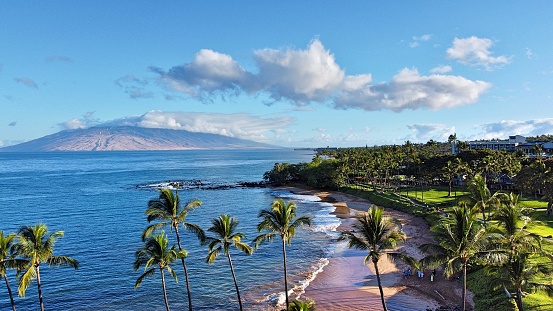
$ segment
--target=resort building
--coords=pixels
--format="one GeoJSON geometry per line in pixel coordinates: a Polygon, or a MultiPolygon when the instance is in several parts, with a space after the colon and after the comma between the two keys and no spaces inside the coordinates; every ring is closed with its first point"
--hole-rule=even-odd
{"type": "Polygon", "coordinates": [[[541,150],[541,156],[549,158],[553,155],[553,142],[537,141],[527,142],[525,136],[516,135],[514,136],[509,136],[509,140],[490,140],[472,141],[468,142],[469,148],[471,150],[480,149],[503,150],[512,152],[521,151],[526,155],[530,157],[538,157],[537,150],[541,150]]]}
{"type": "Polygon", "coordinates": [[[509,140],[494,140],[484,141],[486,140],[478,141],[472,141],[468,142],[470,150],[480,149],[503,150],[515,152],[520,144],[524,144],[527,143],[525,137],[518,135],[513,136],[509,136],[509,140]]]}
{"type": "Polygon", "coordinates": [[[537,150],[541,150],[541,156],[546,157],[550,157],[553,153],[553,142],[539,142],[535,141],[537,142],[531,142],[520,144],[517,149],[518,150],[522,150],[526,156],[532,157],[537,156],[537,150]]]}

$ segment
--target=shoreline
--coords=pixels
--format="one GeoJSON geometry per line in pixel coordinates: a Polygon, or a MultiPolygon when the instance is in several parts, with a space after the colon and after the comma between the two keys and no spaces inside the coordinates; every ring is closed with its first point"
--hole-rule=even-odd
{"type": "MultiPolygon", "coordinates": [[[[371,262],[365,267],[363,262],[367,252],[348,248],[344,242],[328,260],[329,262],[317,275],[306,288],[301,298],[314,299],[317,310],[348,311],[374,309],[382,309],[381,298],[374,271],[374,266],[371,262]]],[[[402,272],[407,266],[400,262],[395,264],[383,256],[378,263],[386,303],[389,309],[395,311],[422,310],[445,310],[459,305],[461,290],[459,282],[445,280],[441,273],[437,274],[434,282],[430,282],[428,276],[422,280],[414,276],[404,278],[402,272]]],[[[323,202],[332,203],[336,209],[332,213],[340,219],[341,223],[336,231],[350,230],[357,213],[366,211],[371,204],[368,200],[351,195],[335,191],[323,191],[299,186],[283,186],[276,189],[288,190],[293,193],[318,196],[323,202]]],[[[406,241],[397,250],[416,258],[422,258],[423,254],[419,251],[418,246],[424,243],[433,242],[427,222],[419,217],[391,209],[385,209],[384,214],[393,218],[400,223],[401,229],[408,236],[406,241]]],[[[467,302],[471,309],[474,305],[471,293],[467,291],[467,302]]]]}

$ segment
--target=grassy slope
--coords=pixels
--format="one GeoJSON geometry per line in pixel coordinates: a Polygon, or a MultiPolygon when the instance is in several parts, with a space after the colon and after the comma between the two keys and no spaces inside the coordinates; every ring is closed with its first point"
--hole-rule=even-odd
{"type": "MultiPolygon", "coordinates": [[[[438,187],[426,188],[422,192],[420,187],[399,190],[396,194],[388,192],[376,192],[368,187],[360,189],[347,188],[342,191],[369,199],[374,204],[385,207],[392,208],[424,217],[430,223],[434,223],[440,216],[440,211],[449,209],[469,193],[463,189],[458,189],[448,198],[448,187],[438,187]]],[[[469,274],[467,280],[469,288],[475,295],[476,310],[516,310],[514,303],[506,299],[503,290],[499,288],[494,288],[490,282],[490,278],[482,269],[469,274]]],[[[532,214],[533,218],[542,222],[531,226],[528,230],[544,237],[553,236],[553,218],[545,218],[546,202],[529,198],[520,198],[520,205],[537,209],[532,214]]],[[[524,299],[525,310],[553,310],[552,298],[543,293],[528,294],[524,299]]],[[[544,248],[553,253],[553,243],[545,242],[544,248]]]]}

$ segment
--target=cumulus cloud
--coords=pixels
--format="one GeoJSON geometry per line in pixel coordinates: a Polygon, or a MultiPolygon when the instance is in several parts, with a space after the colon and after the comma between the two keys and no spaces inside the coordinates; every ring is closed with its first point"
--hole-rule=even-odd
{"type": "Polygon", "coordinates": [[[442,74],[444,74],[452,71],[452,67],[448,65],[442,65],[438,67],[436,67],[430,70],[431,73],[442,74]]]}
{"type": "Polygon", "coordinates": [[[28,78],[27,78],[19,77],[21,78],[16,78],[14,79],[15,81],[24,85],[28,87],[29,87],[33,88],[38,89],[38,87],[37,83],[32,80],[28,78]]]}
{"type": "Polygon", "coordinates": [[[159,74],[162,81],[168,85],[173,89],[191,96],[198,97],[206,96],[207,94],[217,92],[236,92],[243,88],[247,91],[255,87],[251,72],[250,74],[234,60],[230,56],[207,49],[201,49],[195,56],[194,60],[190,63],[173,67],[167,71],[154,67],[150,68],[153,72],[159,74]]]}
{"type": "Polygon", "coordinates": [[[324,102],[341,87],[345,77],[344,71],[336,64],[334,56],[327,50],[319,40],[313,40],[306,50],[279,50],[267,49],[256,51],[254,56],[259,68],[258,78],[264,89],[269,90],[271,97],[276,100],[280,100],[286,98],[291,100],[298,104],[306,104],[311,101],[324,102]]]}
{"type": "Polygon", "coordinates": [[[66,130],[83,129],[91,127],[100,124],[100,123],[99,119],[93,117],[94,113],[95,112],[86,112],[84,115],[79,118],[74,118],[62,123],[58,124],[62,129],[66,130]]]}
{"type": "Polygon", "coordinates": [[[455,38],[452,46],[447,51],[447,57],[456,60],[461,63],[467,65],[485,68],[487,70],[491,70],[499,68],[511,62],[510,57],[504,56],[504,55],[495,57],[491,55],[493,54],[490,50],[494,43],[492,40],[485,38],[479,38],[475,36],[472,36],[468,38],[455,38]]]}
{"type": "Polygon", "coordinates": [[[335,106],[339,108],[357,108],[370,111],[386,109],[398,112],[407,109],[428,108],[434,110],[459,106],[477,101],[480,95],[488,90],[492,84],[482,81],[473,81],[460,76],[441,75],[421,76],[416,69],[409,69],[405,68],[392,78],[389,83],[381,83],[373,85],[367,85],[351,90],[344,90],[340,96],[336,99],[335,106]]]}
{"type": "Polygon", "coordinates": [[[545,118],[543,119],[539,119],[523,121],[509,120],[504,120],[494,123],[484,124],[480,126],[481,132],[473,137],[473,139],[492,139],[497,138],[504,139],[511,135],[536,136],[544,134],[553,134],[553,118],[545,118]]]}
{"type": "Polygon", "coordinates": [[[111,126],[133,126],[151,128],[160,128],[182,130],[193,132],[210,133],[239,138],[260,141],[268,141],[274,136],[282,133],[284,129],[296,120],[290,117],[283,117],[263,118],[245,113],[224,114],[218,113],[171,112],[154,111],[150,111],[140,116],[132,116],[103,123],[102,125],[111,126]]]}
{"type": "MultiPolygon", "coordinates": [[[[258,71],[255,73],[247,71],[228,55],[205,49],[198,52],[192,62],[173,67],[167,71],[154,67],[150,68],[166,86],[175,91],[204,100],[213,96],[245,92],[249,94],[263,94],[273,101],[288,101],[297,106],[304,106],[314,102],[328,104],[340,109],[355,109],[374,110],[387,109],[395,111],[424,108],[435,109],[449,108],[476,102],[481,94],[488,90],[491,85],[483,81],[473,81],[460,76],[441,75],[421,76],[416,69],[403,69],[389,82],[374,83],[370,73],[355,75],[346,75],[345,71],[336,63],[334,55],[324,47],[319,39],[313,39],[306,49],[265,49],[255,51],[253,55],[258,71]]],[[[443,66],[434,73],[446,73],[451,67],[443,66]]],[[[417,36],[417,40],[429,40],[432,35],[417,36]]]]}
{"type": "Polygon", "coordinates": [[[407,125],[408,129],[412,131],[412,134],[405,138],[404,140],[409,140],[413,142],[426,142],[430,140],[441,141],[446,141],[449,136],[455,132],[455,127],[449,127],[443,124],[415,124],[411,125],[407,125]]]}

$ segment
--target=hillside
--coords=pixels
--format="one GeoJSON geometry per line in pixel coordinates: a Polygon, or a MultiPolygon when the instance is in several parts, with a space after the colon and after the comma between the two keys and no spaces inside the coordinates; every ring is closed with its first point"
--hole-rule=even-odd
{"type": "Polygon", "coordinates": [[[122,126],[120,127],[94,127],[86,129],[66,130],[27,142],[16,145],[0,148],[0,152],[33,152],[56,151],[110,151],[153,150],[180,150],[203,149],[267,149],[279,147],[266,144],[214,134],[189,132],[184,130],[178,130],[122,126]]]}

